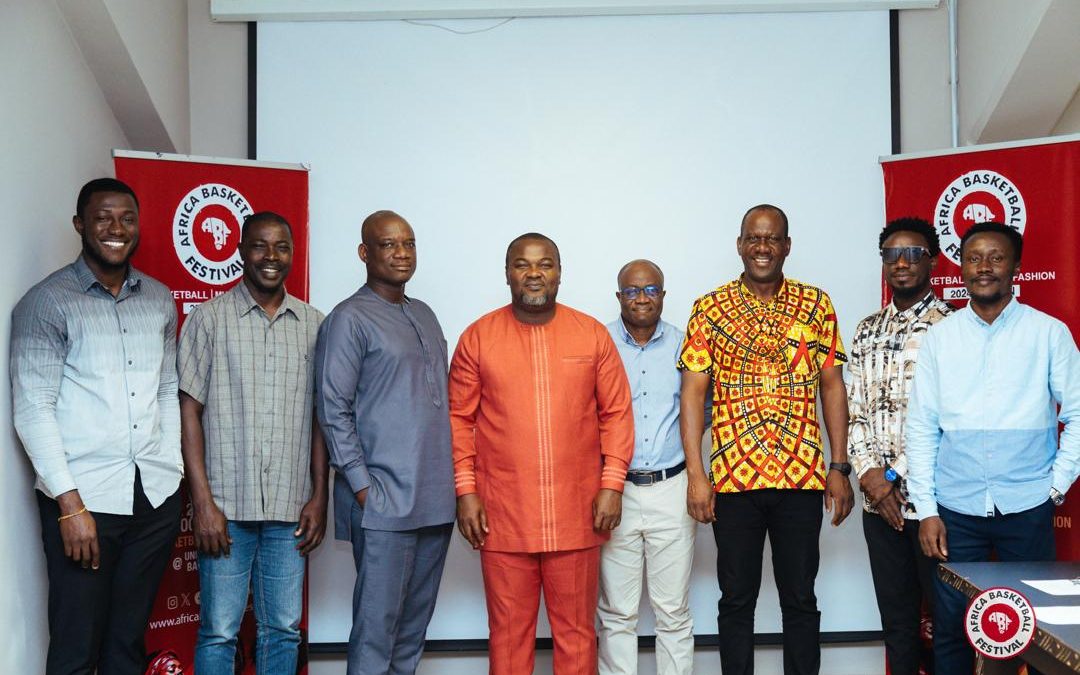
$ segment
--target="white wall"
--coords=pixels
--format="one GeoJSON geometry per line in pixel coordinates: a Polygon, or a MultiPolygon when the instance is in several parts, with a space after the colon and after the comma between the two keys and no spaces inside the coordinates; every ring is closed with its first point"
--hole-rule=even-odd
{"type": "MultiPolygon", "coordinates": [[[[666,319],[684,326],[693,298],[742,271],[734,248],[740,216],[751,204],[774,200],[788,210],[794,243],[787,273],[828,289],[838,310],[842,334],[849,337],[857,320],[876,309],[880,264],[873,255],[883,198],[877,156],[889,151],[888,18],[884,13],[845,13],[520,19],[487,31],[463,35],[399,22],[270,24],[259,26],[259,158],[311,162],[311,227],[312,303],[326,311],[354,290],[364,276],[354,252],[362,216],[376,208],[395,207],[417,230],[420,264],[409,290],[436,310],[452,350],[463,328],[481,314],[508,301],[501,256],[512,236],[537,228],[560,243],[565,270],[559,299],[606,321],[618,316],[613,277],[626,260],[647,255],[665,268],[668,291],[666,319]],[[762,44],[770,44],[768,61],[757,58],[762,44]]],[[[856,599],[873,596],[864,543],[857,513],[839,528],[823,527],[818,585],[824,631],[878,630],[876,606],[856,599]]],[[[455,535],[429,638],[462,639],[487,637],[478,557],[455,535]]],[[[310,637],[317,642],[346,640],[352,611],[340,588],[352,584],[354,566],[347,546],[331,541],[312,560],[310,637]]],[[[698,634],[716,633],[715,547],[709,528],[701,527],[691,589],[691,609],[698,634]]],[[[758,632],[780,631],[779,606],[767,556],[756,625],[758,632]]],[[[492,27],[496,21],[446,21],[444,26],[465,32],[492,27]]],[[[645,612],[639,630],[651,633],[652,614],[645,612]]]]}
{"type": "Polygon", "coordinates": [[[0,200],[6,214],[3,225],[5,260],[0,270],[0,512],[3,516],[0,530],[0,673],[38,673],[44,670],[44,656],[48,640],[45,603],[47,590],[37,508],[32,488],[32,471],[12,429],[8,360],[11,309],[26,290],[52,270],[73,260],[80,247],[71,223],[78,189],[88,178],[113,174],[110,149],[128,144],[54,2],[38,0],[5,0],[0,7],[0,91],[6,92],[0,108],[0,200]]]}
{"type": "Polygon", "coordinates": [[[191,155],[242,158],[247,158],[247,25],[242,23],[216,23],[211,21],[209,12],[210,0],[187,0],[188,78],[190,101],[191,155]]]}

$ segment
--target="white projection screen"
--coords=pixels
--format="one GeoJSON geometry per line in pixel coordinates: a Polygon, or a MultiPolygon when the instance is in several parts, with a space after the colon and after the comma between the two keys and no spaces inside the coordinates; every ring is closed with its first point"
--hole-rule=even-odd
{"type": "MultiPolygon", "coordinates": [[[[771,201],[787,211],[793,245],[785,270],[789,276],[824,287],[834,299],[846,343],[857,321],[880,306],[880,267],[875,244],[884,211],[878,156],[890,153],[889,16],[885,11],[862,12],[457,20],[428,25],[402,21],[259,23],[257,43],[257,158],[310,164],[311,302],[326,313],[363,283],[365,273],[356,253],[362,218],[376,209],[393,209],[412,222],[418,239],[418,270],[406,292],[429,303],[439,317],[452,352],[462,330],[478,316],[509,301],[503,270],[505,247],[515,235],[536,230],[551,236],[561,248],[564,269],[559,300],[607,322],[617,317],[616,272],[624,262],[641,256],[656,261],[666,273],[666,320],[683,327],[694,298],[741,273],[735,242],[742,213],[751,205],[771,201]]],[[[817,590],[824,632],[880,629],[857,508],[839,529],[823,524],[817,590]]],[[[455,533],[428,639],[483,639],[488,635],[478,555],[455,533]]],[[[313,556],[310,579],[310,640],[316,644],[348,641],[354,568],[348,543],[329,540],[313,556]]],[[[696,634],[716,634],[715,546],[710,528],[699,528],[691,600],[696,634]]],[[[767,545],[756,632],[780,633],[780,615],[767,545]]],[[[652,613],[644,599],[639,633],[653,635],[652,613]]],[[[542,616],[540,635],[551,635],[542,616]]]]}

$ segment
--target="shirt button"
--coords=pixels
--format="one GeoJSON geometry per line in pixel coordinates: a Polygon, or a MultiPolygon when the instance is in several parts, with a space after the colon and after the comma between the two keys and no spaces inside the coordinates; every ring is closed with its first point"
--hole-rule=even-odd
{"type": "Polygon", "coordinates": [[[646,418],[649,416],[646,414],[644,414],[643,417],[646,418]]]}
{"type": "Polygon", "coordinates": [[[122,333],[125,333],[126,335],[127,331],[126,328],[122,328],[122,333]]]}
{"type": "Polygon", "coordinates": [[[133,361],[132,360],[128,360],[128,365],[132,365],[133,363],[133,361]]]}
{"type": "Polygon", "coordinates": [[[644,370],[641,371],[642,374],[646,374],[646,371],[644,370]]]}
{"type": "Polygon", "coordinates": [[[642,394],[643,396],[647,396],[647,392],[643,392],[642,394]]]}
{"type": "Polygon", "coordinates": [[[135,424],[133,426],[134,429],[137,429],[139,425],[135,424]]]}
{"type": "Polygon", "coordinates": [[[135,397],[135,392],[131,392],[131,396],[134,397],[135,397]]]}

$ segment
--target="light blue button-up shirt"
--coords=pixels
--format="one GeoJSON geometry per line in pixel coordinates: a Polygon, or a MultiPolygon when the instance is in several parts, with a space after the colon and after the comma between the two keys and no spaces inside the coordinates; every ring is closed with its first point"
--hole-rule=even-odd
{"type": "Polygon", "coordinates": [[[81,256],[75,262],[55,272],[28,291],[13,311],[10,362],[15,426],[37,475],[36,488],[52,498],[77,488],[86,507],[93,512],[132,515],[135,477],[138,468],[143,489],[151,505],[157,507],[177,490],[183,470],[180,446],[180,424],[175,361],[177,313],[171,293],[164,285],[132,268],[116,298],[102,287],[81,256]]]}
{"type": "Polygon", "coordinates": [[[938,515],[938,505],[966,515],[988,516],[996,509],[1005,514],[1031,509],[1047,501],[1051,487],[1066,494],[1080,470],[1080,357],[1069,330],[1062,322],[1012,299],[992,324],[987,324],[967,306],[929,329],[919,353],[905,434],[908,462],[910,496],[921,519],[938,515]],[[1058,441],[1058,421],[1066,425],[1058,441]]]}
{"type": "Polygon", "coordinates": [[[637,344],[619,318],[607,325],[624,365],[631,388],[635,431],[634,453],[629,470],[656,471],[672,467],[684,461],[679,426],[681,376],[676,366],[682,341],[682,333],[671,324],[660,320],[651,339],[643,346],[637,344]]]}

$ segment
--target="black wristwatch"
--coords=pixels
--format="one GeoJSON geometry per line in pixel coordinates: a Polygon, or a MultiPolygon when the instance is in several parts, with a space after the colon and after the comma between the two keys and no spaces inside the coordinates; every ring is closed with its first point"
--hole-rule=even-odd
{"type": "Polygon", "coordinates": [[[850,475],[852,471],[852,467],[849,463],[845,462],[833,462],[829,464],[829,471],[834,470],[839,471],[842,475],[846,477],[850,475]]]}

